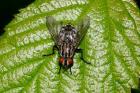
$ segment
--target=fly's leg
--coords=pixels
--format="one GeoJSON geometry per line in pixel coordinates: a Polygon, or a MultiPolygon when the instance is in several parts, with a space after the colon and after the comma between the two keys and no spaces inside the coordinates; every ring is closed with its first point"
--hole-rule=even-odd
{"type": "Polygon", "coordinates": [[[80,58],[83,62],[87,64],[91,64],[91,63],[86,61],[83,57],[83,49],[76,49],[75,52],[77,53],[81,53],[81,57],[80,58]]]}
{"type": "Polygon", "coordinates": [[[70,73],[72,74],[71,67],[70,69],[70,73]]]}
{"type": "Polygon", "coordinates": [[[60,66],[58,74],[60,74],[61,70],[61,67],[63,66],[59,65],[60,66]]]}
{"type": "MultiPolygon", "coordinates": [[[[47,55],[42,55],[43,57],[50,56],[55,54],[55,50],[58,50],[57,46],[55,45],[54,44],[53,49],[52,53],[51,53],[47,55]]],[[[61,68],[62,67],[61,64],[59,64],[60,68],[58,74],[60,74],[61,68]]]]}
{"type": "Polygon", "coordinates": [[[51,53],[47,55],[41,55],[44,56],[50,56],[54,54],[55,54],[55,50],[57,50],[58,49],[56,45],[55,46],[54,44],[53,49],[52,53],[51,53]]]}

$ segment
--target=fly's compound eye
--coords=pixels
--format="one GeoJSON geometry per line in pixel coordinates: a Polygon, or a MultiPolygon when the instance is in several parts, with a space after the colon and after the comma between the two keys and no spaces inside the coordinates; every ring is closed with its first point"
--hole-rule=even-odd
{"type": "Polygon", "coordinates": [[[73,59],[69,58],[68,57],[67,62],[68,66],[71,67],[73,66],[73,59]]]}
{"type": "Polygon", "coordinates": [[[59,65],[65,64],[64,63],[64,57],[60,57],[59,60],[59,65]]]}

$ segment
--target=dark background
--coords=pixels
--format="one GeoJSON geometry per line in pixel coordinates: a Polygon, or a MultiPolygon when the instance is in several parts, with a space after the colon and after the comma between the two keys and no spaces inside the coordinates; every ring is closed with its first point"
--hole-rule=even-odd
{"type": "Polygon", "coordinates": [[[0,0],[0,34],[1,36],[4,32],[4,29],[3,29],[5,26],[6,25],[13,19],[15,14],[19,13],[19,11],[18,10],[27,6],[33,2],[34,1],[36,0],[0,0]]]}

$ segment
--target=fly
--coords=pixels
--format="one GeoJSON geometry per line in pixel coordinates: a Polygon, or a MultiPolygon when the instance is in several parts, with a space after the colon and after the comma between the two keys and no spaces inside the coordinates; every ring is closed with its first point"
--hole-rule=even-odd
{"type": "Polygon", "coordinates": [[[77,53],[81,53],[81,55],[80,59],[83,60],[84,63],[91,64],[91,63],[86,61],[83,57],[83,51],[82,49],[78,49],[78,47],[81,41],[85,35],[88,29],[90,24],[90,20],[87,16],[78,23],[76,27],[72,26],[70,23],[65,25],[64,26],[62,22],[60,22],[56,21],[53,17],[49,16],[47,16],[46,19],[46,24],[50,34],[51,34],[53,41],[54,39],[55,45],[54,44],[53,49],[52,53],[47,55],[42,55],[45,56],[49,56],[54,54],[55,49],[57,49],[58,50],[60,55],[59,62],[60,69],[59,70],[59,74],[61,70],[61,68],[64,68],[65,70],[70,69],[71,74],[72,73],[71,71],[71,67],[72,67],[74,63],[73,59],[75,52],[77,53]]]}

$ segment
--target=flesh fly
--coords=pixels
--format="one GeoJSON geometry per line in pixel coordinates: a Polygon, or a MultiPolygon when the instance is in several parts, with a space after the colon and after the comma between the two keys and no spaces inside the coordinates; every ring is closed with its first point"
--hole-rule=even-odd
{"type": "Polygon", "coordinates": [[[65,25],[61,22],[56,21],[53,17],[49,16],[47,16],[46,19],[46,25],[53,40],[54,40],[55,44],[53,47],[53,50],[51,54],[47,55],[42,55],[45,56],[53,55],[56,48],[58,50],[60,55],[59,62],[60,69],[59,70],[59,74],[61,70],[61,68],[66,69],[64,70],[70,69],[70,73],[71,72],[71,68],[73,65],[74,64],[73,59],[75,53],[81,53],[81,55],[80,59],[84,62],[88,64],[90,64],[90,62],[87,62],[83,57],[83,53],[82,49],[78,49],[78,47],[81,41],[87,32],[88,29],[90,24],[90,20],[87,16],[78,23],[75,27],[69,23],[70,24],[65,24],[65,25]]]}

